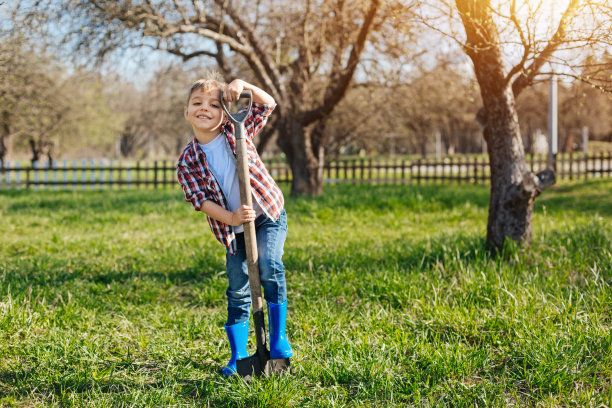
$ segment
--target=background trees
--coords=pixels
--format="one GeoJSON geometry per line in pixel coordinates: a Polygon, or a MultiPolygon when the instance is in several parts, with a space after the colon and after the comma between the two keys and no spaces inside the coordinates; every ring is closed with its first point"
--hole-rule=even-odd
{"type": "Polygon", "coordinates": [[[60,142],[64,135],[87,133],[86,139],[100,151],[109,151],[116,140],[123,155],[171,154],[183,144],[187,131],[180,115],[182,92],[204,64],[215,64],[229,79],[238,75],[253,80],[271,92],[280,104],[268,130],[259,136],[261,149],[274,137],[287,158],[294,176],[292,194],[320,194],[322,169],[327,154],[362,150],[430,153],[433,139],[438,135],[446,151],[476,152],[484,147],[477,130],[482,129],[492,168],[488,242],[499,249],[507,238],[528,243],[531,229],[531,214],[535,197],[554,180],[552,172],[533,175],[527,169],[524,155],[533,145],[533,134],[544,126],[545,86],[539,81],[553,72],[581,82],[562,84],[562,149],[576,149],[575,133],[587,123],[593,136],[610,137],[609,100],[598,92],[612,89],[610,77],[611,7],[604,2],[592,0],[541,1],[459,0],[452,2],[441,0],[388,1],[370,0],[303,0],[299,2],[264,0],[253,4],[237,0],[176,0],[172,2],[129,0],[39,0],[26,16],[45,31],[37,38],[60,37],[65,49],[78,51],[77,60],[88,56],[98,62],[120,50],[151,49],[179,59],[195,70],[177,68],[163,60],[150,81],[131,86],[104,75],[84,75],[82,70],[69,68],[40,52],[18,51],[22,43],[3,36],[3,44],[16,49],[5,53],[1,148],[5,155],[11,144],[31,147],[33,157],[75,144],[60,142]],[[476,77],[466,75],[463,60],[453,57],[458,45],[471,62],[476,77]],[[68,121],[79,124],[96,123],[95,114],[102,120],[91,129],[75,128],[56,129],[68,121]],[[28,94],[26,83],[38,74],[45,85],[28,94]],[[25,80],[6,68],[12,64],[27,75],[25,80]],[[95,134],[111,124],[104,132],[113,140],[101,141],[95,134]],[[429,36],[441,33],[452,40],[448,43],[429,36]],[[16,54],[32,61],[20,65],[16,54]],[[471,121],[475,112],[480,129],[471,121]],[[29,103],[18,105],[25,94],[29,103]],[[452,57],[437,62],[440,54],[452,57]],[[28,128],[35,116],[39,124],[28,128]],[[32,73],[31,67],[45,67],[32,73]],[[91,101],[97,109],[86,108],[91,101]],[[420,32],[419,26],[432,29],[420,32]]]}
{"type": "Polygon", "coordinates": [[[108,98],[97,74],[77,71],[71,73],[57,61],[30,43],[21,34],[5,36],[0,40],[0,76],[2,83],[0,91],[1,129],[0,158],[4,162],[12,149],[29,150],[31,161],[37,161],[46,157],[49,161],[66,152],[76,153],[80,151],[77,146],[103,150],[117,129],[120,119],[116,117],[108,105],[108,98]]]}
{"type": "MultiPolygon", "coordinates": [[[[259,84],[271,93],[279,104],[274,125],[279,135],[278,144],[287,157],[293,173],[292,194],[318,194],[321,190],[321,175],[327,141],[326,121],[348,90],[364,54],[371,48],[384,43],[386,37],[398,38],[406,32],[407,8],[401,1],[358,0],[336,1],[328,0],[288,2],[271,0],[256,3],[240,1],[227,2],[223,0],[158,2],[154,1],[49,0],[41,1],[52,20],[72,28],[65,36],[66,43],[102,56],[115,49],[134,47],[148,47],[181,57],[185,61],[198,57],[209,57],[228,76],[246,76],[255,78],[259,84]]],[[[397,48],[396,42],[378,48],[397,48]]],[[[261,135],[264,145],[271,133],[261,135]]]]}
{"type": "MultiPolygon", "coordinates": [[[[560,13],[548,12],[543,1],[457,0],[451,4],[444,1],[419,1],[420,21],[437,31],[441,31],[460,45],[472,62],[483,105],[476,117],[483,130],[491,169],[491,192],[487,230],[487,242],[491,247],[501,249],[506,239],[528,244],[531,234],[531,219],[535,197],[554,181],[554,172],[547,170],[535,175],[527,167],[516,106],[516,98],[537,79],[554,62],[558,71],[560,66],[571,73],[578,64],[576,51],[596,50],[609,44],[610,20],[601,16],[610,16],[610,8],[602,2],[586,0],[572,0],[565,2],[560,13]],[[442,17],[447,23],[436,24],[442,17]]],[[[562,6],[553,1],[547,6],[562,6]]]]}

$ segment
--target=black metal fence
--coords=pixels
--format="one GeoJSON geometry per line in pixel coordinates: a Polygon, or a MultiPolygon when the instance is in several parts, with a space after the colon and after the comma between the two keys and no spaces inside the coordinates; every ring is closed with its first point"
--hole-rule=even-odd
{"type": "MultiPolygon", "coordinates": [[[[125,163],[108,160],[92,160],[68,161],[64,160],[51,163],[37,163],[25,165],[18,163],[0,163],[0,189],[123,189],[158,188],[171,185],[178,186],[174,161],[158,161],[125,163]]],[[[490,174],[488,158],[473,156],[454,156],[437,159],[342,159],[329,161],[323,168],[323,183],[409,184],[447,184],[456,183],[487,184],[490,174]]],[[[572,154],[558,155],[555,165],[558,180],[577,180],[612,176],[612,154],[608,152],[594,155],[572,154]]],[[[283,159],[264,160],[268,169],[278,183],[291,182],[292,177],[290,168],[283,159]]],[[[527,162],[532,172],[538,172],[551,165],[546,155],[536,156],[527,155],[527,162]]]]}

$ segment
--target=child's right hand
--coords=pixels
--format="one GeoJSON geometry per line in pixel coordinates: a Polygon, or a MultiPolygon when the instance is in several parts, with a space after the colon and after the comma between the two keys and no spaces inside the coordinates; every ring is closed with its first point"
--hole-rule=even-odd
{"type": "Polygon", "coordinates": [[[238,226],[248,222],[254,221],[256,214],[254,210],[246,205],[242,205],[233,213],[232,218],[232,226],[238,226]]]}
{"type": "Polygon", "coordinates": [[[230,83],[226,85],[223,91],[224,100],[227,104],[238,100],[242,92],[245,88],[245,82],[239,79],[235,79],[230,83]]]}

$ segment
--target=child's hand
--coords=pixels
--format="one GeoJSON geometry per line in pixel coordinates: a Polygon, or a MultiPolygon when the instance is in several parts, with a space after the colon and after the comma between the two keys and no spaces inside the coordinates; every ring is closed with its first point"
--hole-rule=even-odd
{"type": "Polygon", "coordinates": [[[223,92],[223,97],[224,101],[230,103],[235,101],[239,99],[240,95],[243,91],[245,82],[239,79],[235,79],[230,83],[226,86],[223,92]]]}
{"type": "Polygon", "coordinates": [[[233,213],[231,223],[232,226],[238,226],[248,222],[254,221],[256,214],[254,210],[246,205],[242,205],[233,213]]]}

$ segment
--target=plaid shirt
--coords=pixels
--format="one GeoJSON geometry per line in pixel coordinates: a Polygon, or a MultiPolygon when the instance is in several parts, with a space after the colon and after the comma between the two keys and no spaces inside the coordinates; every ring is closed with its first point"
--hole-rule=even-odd
{"type": "MultiPolygon", "coordinates": [[[[247,152],[251,186],[254,198],[268,217],[277,221],[284,206],[284,199],[281,191],[265,167],[252,141],[253,137],[263,128],[275,107],[261,104],[253,103],[251,113],[245,121],[247,152]]],[[[228,203],[218,182],[209,168],[206,156],[195,137],[186,147],[177,162],[177,175],[185,196],[185,200],[191,203],[195,210],[199,211],[204,201],[211,200],[225,209],[229,210],[228,203]]],[[[224,245],[232,255],[236,252],[236,238],[232,227],[226,224],[207,216],[208,222],[216,239],[224,245]]],[[[225,136],[231,150],[236,156],[236,144],[233,124],[229,121],[223,126],[221,131],[225,136]]]]}

